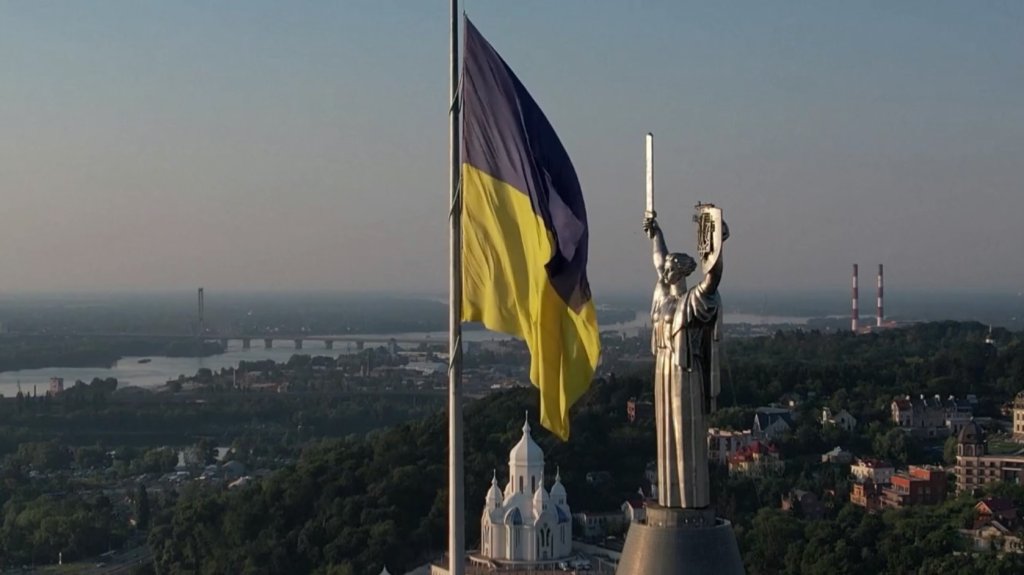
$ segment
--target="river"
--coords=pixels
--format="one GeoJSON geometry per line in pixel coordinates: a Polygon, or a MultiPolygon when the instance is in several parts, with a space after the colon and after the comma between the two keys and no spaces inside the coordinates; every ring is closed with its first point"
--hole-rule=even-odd
{"type": "MultiPolygon", "coordinates": [[[[314,355],[339,355],[355,352],[355,344],[336,340],[333,350],[326,350],[319,341],[307,341],[303,350],[295,350],[292,341],[276,340],[272,349],[264,349],[262,339],[252,339],[252,349],[243,349],[241,341],[232,339],[225,353],[200,358],[151,356],[148,363],[139,363],[140,357],[125,357],[109,368],[95,367],[56,367],[0,372],[0,395],[11,397],[17,394],[19,383],[23,393],[43,395],[48,390],[50,378],[55,377],[63,378],[66,387],[73,385],[76,380],[90,381],[94,378],[117,378],[120,387],[135,386],[153,389],[180,375],[193,376],[201,367],[216,370],[236,366],[242,361],[272,360],[285,363],[295,353],[314,355]]],[[[804,324],[808,318],[762,316],[748,314],[725,314],[726,323],[772,324],[777,323],[804,324]]],[[[384,342],[389,338],[419,340],[430,339],[442,343],[447,342],[447,331],[405,333],[388,335],[370,334],[365,337],[367,342],[384,342]]],[[[638,312],[633,320],[603,327],[601,331],[624,331],[633,335],[639,329],[649,324],[649,318],[645,312],[638,312]]],[[[467,341],[484,341],[508,338],[502,334],[479,329],[464,331],[463,338],[467,341]]],[[[441,364],[420,363],[410,366],[427,371],[444,368],[441,364]]]]}

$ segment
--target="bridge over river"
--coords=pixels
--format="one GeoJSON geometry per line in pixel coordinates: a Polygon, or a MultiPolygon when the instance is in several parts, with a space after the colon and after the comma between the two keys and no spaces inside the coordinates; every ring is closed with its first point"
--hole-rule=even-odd
{"type": "Polygon", "coordinates": [[[220,341],[226,348],[231,341],[241,341],[243,349],[249,349],[254,341],[262,341],[265,349],[273,348],[275,342],[291,342],[295,349],[303,349],[306,342],[319,342],[325,349],[332,350],[336,342],[345,342],[354,343],[357,349],[362,349],[368,344],[385,344],[424,345],[435,344],[447,347],[447,339],[443,337],[432,337],[428,334],[327,334],[323,335],[303,333],[298,334],[282,333],[251,334],[208,332],[201,335],[177,332],[68,332],[37,333],[11,332],[3,333],[0,337],[83,337],[94,338],[191,340],[220,341]]]}

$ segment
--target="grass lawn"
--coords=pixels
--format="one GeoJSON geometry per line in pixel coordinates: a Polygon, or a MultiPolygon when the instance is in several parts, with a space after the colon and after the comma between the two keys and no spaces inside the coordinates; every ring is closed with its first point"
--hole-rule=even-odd
{"type": "Polygon", "coordinates": [[[1024,448],[1021,444],[1015,442],[999,439],[993,439],[988,441],[988,453],[996,455],[1002,455],[1013,454],[1024,448]]]}

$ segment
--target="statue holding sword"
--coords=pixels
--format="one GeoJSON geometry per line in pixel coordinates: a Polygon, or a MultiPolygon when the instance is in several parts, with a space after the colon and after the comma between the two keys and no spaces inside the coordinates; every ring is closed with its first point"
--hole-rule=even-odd
{"type": "Polygon", "coordinates": [[[718,350],[721,327],[721,301],[718,289],[722,274],[722,244],[730,236],[720,209],[712,204],[697,204],[693,221],[697,224],[698,262],[685,253],[668,251],[653,205],[653,139],[648,133],[647,148],[647,203],[643,228],[653,243],[653,262],[658,275],[652,299],[652,351],[656,358],[654,390],[657,434],[658,502],[662,507],[704,509],[710,505],[707,446],[707,416],[714,411],[720,388],[718,350]],[[687,288],[687,278],[699,268],[703,277],[694,287],[687,288]]]}

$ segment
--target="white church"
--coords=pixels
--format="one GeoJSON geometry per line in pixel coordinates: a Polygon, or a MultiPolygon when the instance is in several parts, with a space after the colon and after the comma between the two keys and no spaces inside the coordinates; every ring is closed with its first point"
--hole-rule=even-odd
{"type": "Polygon", "coordinates": [[[572,526],[570,509],[567,503],[566,492],[557,473],[550,492],[544,486],[544,453],[531,437],[529,423],[523,425],[523,436],[509,453],[510,478],[503,491],[499,487],[495,475],[487,495],[481,521],[481,557],[496,563],[550,563],[572,555],[572,526]]]}

